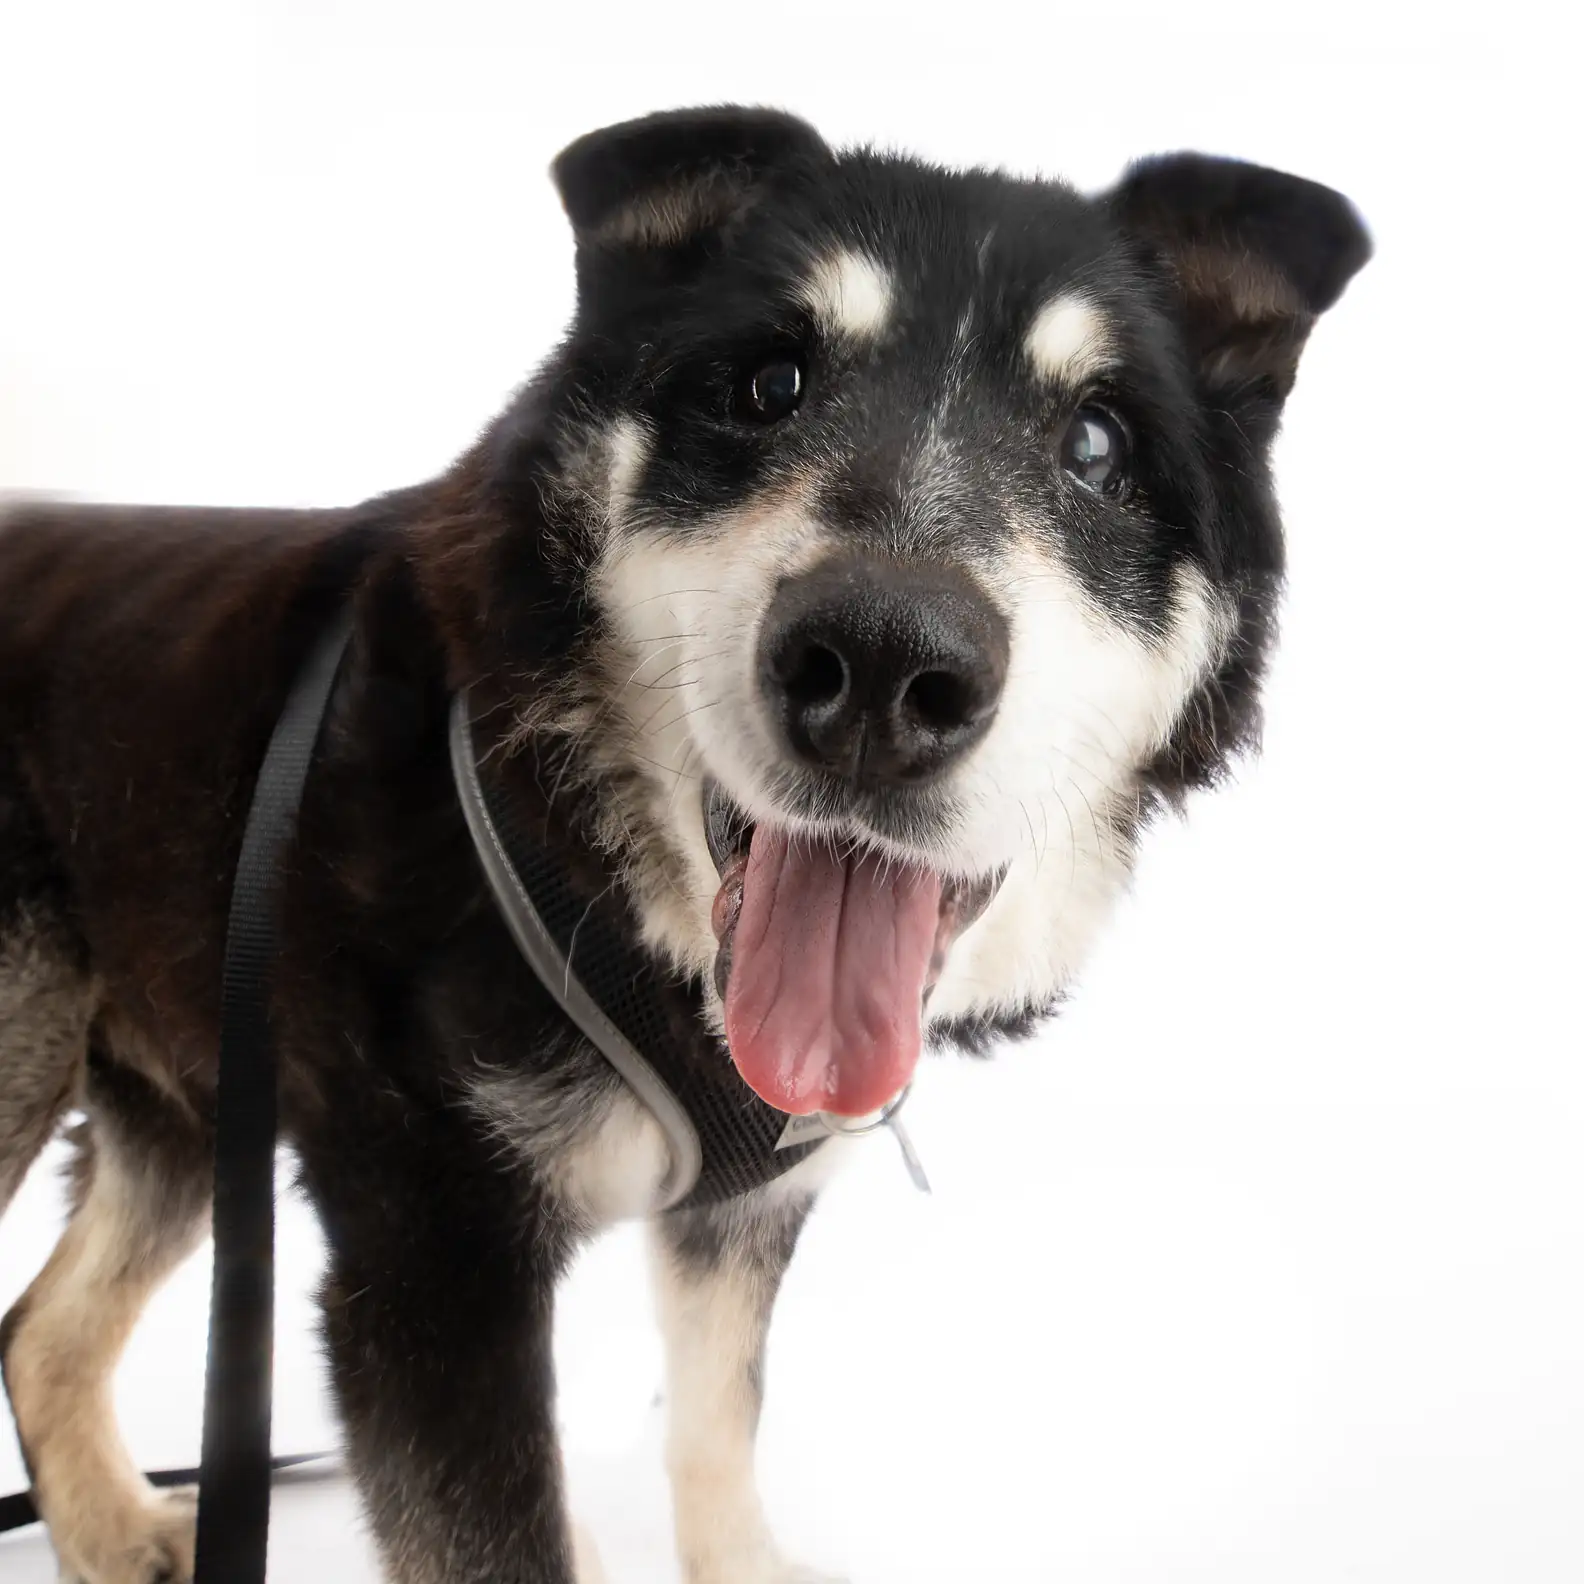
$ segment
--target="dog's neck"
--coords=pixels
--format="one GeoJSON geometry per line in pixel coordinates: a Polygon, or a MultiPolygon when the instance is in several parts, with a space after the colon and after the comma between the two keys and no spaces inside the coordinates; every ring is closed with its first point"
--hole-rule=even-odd
{"type": "Polygon", "coordinates": [[[442,654],[446,688],[471,692],[481,754],[498,763],[519,802],[554,832],[567,862],[601,885],[620,884],[650,946],[686,974],[707,977],[714,946],[708,927],[708,902],[689,897],[689,865],[677,849],[674,824],[658,817],[656,780],[624,750],[634,724],[621,718],[602,668],[600,614],[589,607],[579,568],[593,534],[587,499],[567,482],[566,468],[546,450],[527,457],[515,478],[502,479],[500,436],[487,435],[426,493],[405,535],[404,553],[442,654]]]}

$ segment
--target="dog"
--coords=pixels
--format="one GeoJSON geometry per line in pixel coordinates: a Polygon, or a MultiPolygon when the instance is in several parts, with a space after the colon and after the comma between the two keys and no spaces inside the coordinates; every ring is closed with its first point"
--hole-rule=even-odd
{"type": "Polygon", "coordinates": [[[1181,153],[1141,161],[1104,194],[862,149],[835,153],[805,121],[773,110],[717,107],[663,113],[581,137],[552,166],[575,239],[577,310],[566,340],[448,474],[348,510],[230,510],[12,503],[0,525],[0,1210],[67,1114],[78,1111],[71,1219],[48,1264],[3,1322],[0,1360],[35,1494],[66,1576],[91,1584],[190,1579],[192,1506],[149,1489],[115,1433],[111,1371],[143,1303],[207,1228],[223,938],[242,829],[270,732],[303,659],[345,609],[353,624],[288,859],[272,993],[283,1125],[328,1241],[323,1330],[351,1465],[387,1577],[398,1584],[565,1584],[594,1576],[564,1512],[552,1413],[551,1296],[578,1243],[616,1218],[648,1217],[666,1349],[676,1535],[688,1584],[791,1584],[756,1497],[751,1467],[769,1313],[811,1202],[841,1151],[824,1147],[754,1192],[656,1214],[669,1148],[653,1113],[579,1032],[517,949],[481,875],[447,763],[450,704],[465,689],[486,757],[532,817],[581,898],[652,964],[694,1081],[796,1116],[867,1117],[905,1091],[924,1048],[981,1051],[1052,1013],[1129,870],[1141,828],[1253,748],[1284,568],[1268,455],[1306,338],[1372,249],[1354,207],[1315,182],[1228,159],[1181,153]]]}

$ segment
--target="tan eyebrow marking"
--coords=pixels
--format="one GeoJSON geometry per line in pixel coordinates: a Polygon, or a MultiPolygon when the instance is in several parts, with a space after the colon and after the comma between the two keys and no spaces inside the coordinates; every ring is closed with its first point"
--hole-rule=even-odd
{"type": "Polygon", "coordinates": [[[1024,341],[1025,351],[1040,377],[1071,386],[1080,386],[1108,367],[1113,355],[1106,321],[1098,308],[1079,293],[1066,291],[1043,305],[1034,316],[1024,341]]]}
{"type": "Polygon", "coordinates": [[[874,338],[883,331],[889,317],[895,286],[888,271],[870,257],[844,249],[823,260],[800,286],[798,295],[826,331],[834,335],[874,338]]]}

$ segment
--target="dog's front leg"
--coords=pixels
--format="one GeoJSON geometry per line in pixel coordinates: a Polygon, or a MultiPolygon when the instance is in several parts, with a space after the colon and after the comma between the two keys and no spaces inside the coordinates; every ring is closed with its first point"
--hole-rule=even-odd
{"type": "Polygon", "coordinates": [[[764,1348],[774,1301],[809,1207],[809,1200],[776,1203],[750,1198],[716,1208],[675,1212],[654,1223],[653,1251],[657,1297],[666,1346],[669,1390],[668,1452],[678,1543],[686,1584],[816,1584],[817,1575],[783,1562],[769,1532],[755,1482],[754,1446],[763,1387],[764,1348]]]}
{"type": "Polygon", "coordinates": [[[393,1160],[388,1137],[376,1151],[344,1147],[329,1157],[304,1156],[331,1248],[330,1271],[323,1293],[326,1339],[353,1468],[390,1584],[575,1584],[573,1544],[563,1505],[561,1463],[555,1432],[551,1329],[554,1287],[570,1252],[570,1230],[553,1204],[533,1202],[469,1140],[437,1137],[447,1124],[423,1128],[416,1123],[393,1160]],[[408,1137],[424,1147],[408,1155],[408,1137]]]}

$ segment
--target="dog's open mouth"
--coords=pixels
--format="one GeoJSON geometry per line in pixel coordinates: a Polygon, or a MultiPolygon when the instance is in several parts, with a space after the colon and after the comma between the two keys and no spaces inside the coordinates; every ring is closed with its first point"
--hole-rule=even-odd
{"type": "Polygon", "coordinates": [[[704,789],[704,828],[721,881],[711,918],[719,944],[714,980],[724,1003],[729,1050],[744,1080],[765,1102],[793,1115],[819,1111],[852,1118],[877,1112],[908,1085],[922,1049],[923,1005],[957,936],[985,910],[1002,876],[955,881],[858,845],[750,823],[713,781],[704,789]]]}

